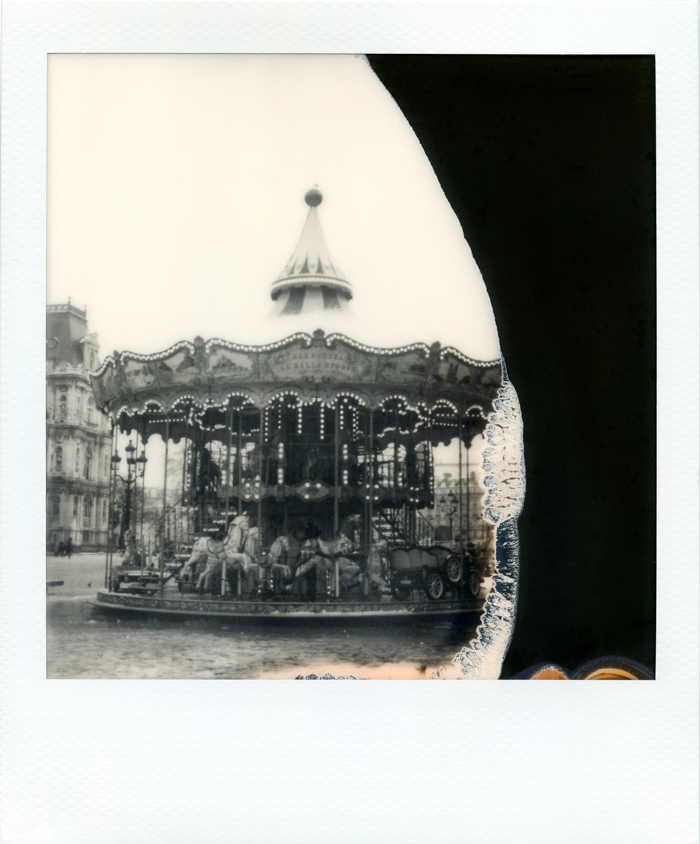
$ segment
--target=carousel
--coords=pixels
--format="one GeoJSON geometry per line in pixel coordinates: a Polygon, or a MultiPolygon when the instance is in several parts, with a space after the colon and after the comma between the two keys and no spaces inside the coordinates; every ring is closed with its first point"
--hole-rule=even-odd
{"type": "Polygon", "coordinates": [[[484,431],[502,380],[501,361],[480,362],[438,342],[385,349],[361,344],[342,332],[297,330],[330,313],[335,320],[348,312],[354,291],[330,258],[318,220],[319,191],[307,192],[308,216],[297,249],[272,287],[273,317],[290,329],[287,338],[258,347],[219,339],[183,341],[158,354],[113,353],[91,377],[96,403],[111,421],[113,432],[111,503],[114,512],[121,491],[119,539],[107,550],[104,587],[97,592],[96,605],[109,610],[236,618],[402,618],[454,616],[481,611],[495,561],[492,532],[469,503],[468,452],[473,439],[484,431]],[[436,518],[436,448],[452,447],[458,468],[448,528],[436,518]],[[165,456],[158,511],[146,504],[142,479],[151,439],[163,440],[165,456]],[[127,438],[128,477],[119,485],[117,437],[127,438]]]}

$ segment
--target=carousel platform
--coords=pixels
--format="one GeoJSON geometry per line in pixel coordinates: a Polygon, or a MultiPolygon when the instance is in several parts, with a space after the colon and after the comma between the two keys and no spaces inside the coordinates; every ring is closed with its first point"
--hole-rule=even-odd
{"type": "Polygon", "coordinates": [[[217,596],[191,596],[165,597],[111,592],[106,589],[100,589],[92,603],[101,609],[108,611],[188,617],[238,619],[247,621],[256,619],[281,620],[337,620],[366,619],[394,621],[417,619],[448,619],[481,613],[485,602],[480,599],[465,599],[436,601],[385,601],[367,600],[357,601],[335,600],[308,602],[297,601],[234,599],[217,596]]]}

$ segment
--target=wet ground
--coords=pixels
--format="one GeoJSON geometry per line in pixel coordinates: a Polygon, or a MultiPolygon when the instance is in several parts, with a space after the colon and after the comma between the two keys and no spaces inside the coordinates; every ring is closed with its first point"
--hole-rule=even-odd
{"type": "Polygon", "coordinates": [[[473,638],[477,619],[457,625],[451,621],[425,621],[398,628],[366,619],[359,623],[336,623],[331,626],[264,624],[245,625],[225,619],[183,619],[110,613],[89,603],[104,582],[104,556],[84,554],[66,558],[47,557],[47,581],[64,580],[63,586],[49,588],[47,603],[47,677],[52,678],[114,678],[229,679],[268,676],[294,676],[327,665],[342,665],[345,672],[361,675],[364,669],[374,676],[399,676],[398,666],[418,668],[448,665],[456,653],[473,638]]]}

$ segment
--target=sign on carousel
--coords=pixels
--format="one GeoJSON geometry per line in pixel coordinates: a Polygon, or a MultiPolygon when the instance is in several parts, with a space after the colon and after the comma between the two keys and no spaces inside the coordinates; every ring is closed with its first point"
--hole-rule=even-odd
{"type": "Polygon", "coordinates": [[[315,381],[332,379],[342,382],[354,382],[367,380],[373,377],[376,362],[365,354],[346,348],[330,349],[324,346],[323,347],[286,349],[271,353],[264,358],[262,376],[278,380],[290,380],[309,379],[315,381]]]}

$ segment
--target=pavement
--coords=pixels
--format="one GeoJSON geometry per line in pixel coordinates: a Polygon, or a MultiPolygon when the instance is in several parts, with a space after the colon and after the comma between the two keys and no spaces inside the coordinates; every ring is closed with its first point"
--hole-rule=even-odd
{"type": "Polygon", "coordinates": [[[46,581],[53,581],[63,580],[63,586],[49,587],[48,595],[65,597],[83,595],[92,595],[104,585],[105,559],[105,553],[87,553],[83,554],[73,554],[71,558],[46,555],[46,581]]]}

